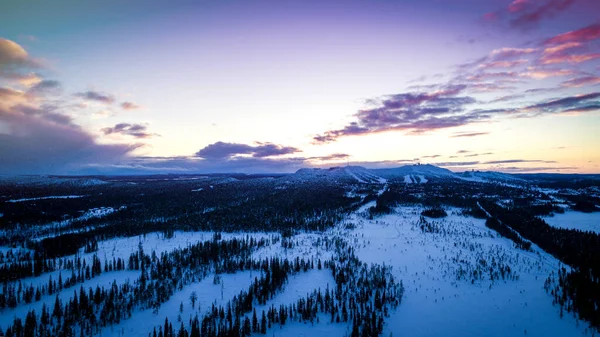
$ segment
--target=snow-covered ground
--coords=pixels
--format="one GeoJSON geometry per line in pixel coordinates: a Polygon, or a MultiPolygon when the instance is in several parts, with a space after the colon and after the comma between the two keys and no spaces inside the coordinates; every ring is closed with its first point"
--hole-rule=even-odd
{"type": "Polygon", "coordinates": [[[39,200],[52,199],[72,199],[84,197],[85,196],[79,195],[66,195],[64,196],[50,196],[40,197],[28,198],[14,199],[6,200],[6,202],[13,203],[31,201],[39,200]]]}
{"type": "Polygon", "coordinates": [[[563,214],[558,213],[552,216],[546,216],[542,217],[550,226],[558,228],[573,229],[577,229],[583,231],[591,231],[600,234],[600,212],[586,213],[575,211],[567,211],[563,214]]]}
{"type": "MultiPolygon", "coordinates": [[[[569,313],[560,318],[559,308],[552,305],[552,297],[545,292],[543,285],[549,274],[561,266],[560,262],[533,245],[532,251],[526,252],[515,248],[513,242],[500,236],[485,226],[485,220],[462,216],[456,209],[447,209],[449,216],[442,219],[428,220],[429,228],[422,228],[420,207],[400,207],[392,214],[369,220],[362,213],[375,203],[371,202],[350,215],[344,223],[323,233],[303,233],[291,237],[292,248],[283,248],[280,242],[266,246],[253,253],[253,257],[259,259],[274,257],[293,259],[297,257],[328,260],[334,252],[326,249],[325,237],[343,237],[355,247],[357,256],[364,262],[392,266],[395,277],[403,282],[405,289],[403,301],[386,321],[383,336],[585,336],[587,323],[575,320],[569,313]],[[491,281],[489,270],[497,272],[506,266],[510,268],[504,278],[497,276],[491,281]]],[[[215,284],[212,276],[183,287],[156,311],[151,309],[136,311],[132,317],[102,331],[102,336],[148,336],[154,327],[162,326],[166,316],[175,328],[179,328],[182,320],[187,328],[190,318],[198,314],[200,318],[214,304],[224,304],[249,286],[258,272],[245,271],[233,274],[221,274],[221,283],[215,284]],[[193,309],[189,295],[195,291],[199,298],[193,309]]],[[[155,251],[157,255],[198,242],[212,239],[214,232],[175,232],[172,237],[165,238],[163,234],[155,233],[127,238],[116,238],[98,243],[98,256],[103,264],[105,259],[120,258],[126,259],[142,245],[146,254],[155,251]]],[[[314,289],[332,287],[334,281],[329,270],[314,269],[291,276],[283,290],[264,305],[256,308],[258,313],[272,305],[291,304],[314,289]]],[[[332,323],[325,315],[315,324],[291,322],[283,327],[275,326],[268,330],[267,335],[280,336],[344,336],[349,334],[349,324],[332,323]]],[[[0,327],[4,328],[16,317],[24,318],[29,309],[41,310],[42,303],[53,305],[54,296],[44,296],[43,301],[0,312],[0,327]]],[[[139,273],[135,271],[107,272],[84,283],[85,288],[109,284],[114,280],[119,284],[137,278],[139,273]]],[[[222,233],[222,239],[241,238],[249,235],[255,238],[270,238],[280,235],[275,233],[222,233]]],[[[23,280],[23,284],[47,282],[49,276],[57,277],[57,272],[23,280]]],[[[65,302],[80,285],[59,293],[65,302]]],[[[569,212],[564,215],[581,225],[584,221],[569,212]]],[[[81,250],[80,255],[90,261],[94,253],[84,254],[81,250]]],[[[598,219],[598,212],[589,219],[598,219]]]]}
{"type": "Polygon", "coordinates": [[[376,220],[359,220],[360,225],[349,234],[356,245],[358,258],[366,262],[381,262],[393,266],[395,276],[402,280],[406,289],[403,302],[387,321],[383,335],[442,336],[584,336],[586,323],[577,323],[572,316],[566,315],[561,319],[559,315],[559,308],[552,306],[552,300],[543,288],[544,281],[551,271],[556,271],[560,264],[557,260],[536,248],[533,252],[526,252],[516,249],[510,240],[499,237],[492,231],[486,228],[483,220],[455,215],[434,222],[447,233],[423,233],[418,225],[420,210],[411,208],[399,208],[399,214],[388,215],[376,220]],[[490,263],[492,259],[509,265],[517,276],[513,279],[491,281],[486,279],[473,282],[471,278],[456,280],[457,270],[473,268],[482,257],[490,263]]]}

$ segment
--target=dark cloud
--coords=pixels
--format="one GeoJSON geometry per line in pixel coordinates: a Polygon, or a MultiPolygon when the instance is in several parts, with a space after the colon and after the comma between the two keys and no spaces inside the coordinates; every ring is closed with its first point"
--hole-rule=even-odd
{"type": "Polygon", "coordinates": [[[28,90],[28,94],[39,95],[47,94],[52,93],[58,93],[61,88],[61,83],[55,80],[43,80],[38,83],[34,85],[28,90]]]}
{"type": "Polygon", "coordinates": [[[411,92],[387,96],[377,99],[367,100],[368,104],[375,107],[362,110],[355,114],[357,121],[352,122],[340,129],[327,131],[323,134],[313,137],[314,143],[324,143],[334,141],[339,137],[355,135],[359,135],[397,130],[405,130],[417,133],[431,130],[463,125],[487,117],[480,114],[465,113],[464,106],[477,102],[474,98],[467,96],[457,96],[467,88],[463,85],[448,85],[438,90],[427,92],[411,92]]]}
{"type": "Polygon", "coordinates": [[[22,113],[27,116],[32,116],[41,118],[53,123],[73,126],[79,128],[73,122],[73,118],[69,115],[59,112],[59,108],[55,106],[47,104],[44,104],[39,107],[35,107],[23,104],[19,104],[11,108],[13,111],[22,113]]]}
{"type": "Polygon", "coordinates": [[[593,111],[600,111],[600,102],[595,102],[595,103],[588,105],[583,105],[575,108],[567,109],[561,112],[568,113],[581,113],[593,111]]]}
{"type": "Polygon", "coordinates": [[[251,155],[252,157],[259,158],[285,155],[300,152],[302,151],[300,149],[293,147],[288,147],[270,143],[259,143],[256,145],[251,145],[236,143],[226,143],[220,141],[209,145],[196,152],[196,156],[209,159],[215,159],[232,158],[238,155],[251,155]]]}
{"type": "Polygon", "coordinates": [[[467,158],[468,157],[475,157],[491,155],[494,153],[488,152],[486,153],[477,153],[465,155],[463,157],[467,158]]]}
{"type": "Polygon", "coordinates": [[[0,174],[42,174],[55,173],[66,174],[78,171],[82,166],[96,164],[105,164],[120,161],[140,144],[120,144],[108,145],[98,144],[94,137],[77,126],[65,115],[58,112],[46,112],[32,108],[28,110],[23,107],[10,110],[0,107],[0,123],[7,126],[8,133],[0,133],[0,157],[2,161],[0,168],[0,174]]]}
{"type": "Polygon", "coordinates": [[[514,173],[525,173],[548,172],[550,171],[555,172],[560,172],[564,170],[571,171],[580,169],[579,167],[571,166],[556,167],[548,166],[544,166],[522,167],[516,167],[503,167],[496,169],[501,172],[514,173]]]}
{"type": "Polygon", "coordinates": [[[468,161],[466,162],[442,162],[434,163],[432,164],[438,166],[443,167],[448,167],[467,166],[471,166],[479,164],[479,161],[468,161]]]}
{"type": "MultiPolygon", "coordinates": [[[[511,26],[525,28],[530,27],[537,24],[544,19],[549,18],[565,10],[574,4],[576,0],[558,0],[532,1],[516,0],[511,4],[519,3],[523,5],[516,7],[520,9],[511,11],[509,6],[509,11],[518,15],[511,20],[511,26]]],[[[514,5],[512,9],[516,8],[514,5]]]]}
{"type": "Polygon", "coordinates": [[[308,160],[312,160],[329,161],[345,159],[347,159],[351,156],[349,154],[341,153],[334,153],[334,154],[323,156],[309,157],[305,159],[308,160]]]}
{"type": "Polygon", "coordinates": [[[600,84],[600,76],[583,76],[585,77],[580,77],[565,81],[560,85],[563,87],[570,87],[568,88],[586,86],[600,84]]]}
{"type": "Polygon", "coordinates": [[[521,29],[528,29],[536,26],[542,21],[553,17],[565,11],[575,4],[577,0],[513,0],[508,6],[495,12],[488,13],[483,16],[484,20],[489,22],[506,23],[511,27],[521,29]]]}
{"type": "Polygon", "coordinates": [[[580,104],[592,99],[596,99],[600,97],[600,92],[591,93],[582,95],[571,96],[563,98],[540,103],[533,105],[527,107],[526,109],[536,110],[537,109],[542,110],[546,112],[554,112],[561,111],[565,109],[574,108],[578,107],[580,104]]]}
{"type": "Polygon", "coordinates": [[[473,151],[465,150],[461,150],[457,151],[457,154],[460,154],[469,153],[473,151]]]}
{"type": "Polygon", "coordinates": [[[106,104],[111,104],[115,102],[115,100],[114,96],[94,91],[85,91],[87,92],[82,92],[74,94],[74,96],[90,101],[94,101],[106,104]]]}
{"type": "Polygon", "coordinates": [[[442,156],[438,154],[437,154],[435,155],[423,156],[420,158],[437,158],[442,156]]]}
{"type": "Polygon", "coordinates": [[[125,110],[130,110],[139,109],[140,107],[140,106],[132,102],[126,101],[121,103],[121,107],[125,110]]]}
{"type": "Polygon", "coordinates": [[[451,136],[453,138],[468,137],[472,137],[486,135],[490,133],[488,132],[464,132],[462,133],[456,133],[451,136]]]}
{"type": "Polygon", "coordinates": [[[505,160],[489,161],[481,163],[483,164],[498,164],[517,163],[556,163],[556,161],[536,160],[515,159],[510,159],[509,160],[505,160]]]}
{"type": "Polygon", "coordinates": [[[105,135],[116,134],[131,136],[139,139],[150,138],[158,135],[154,133],[147,132],[147,126],[141,124],[119,123],[112,127],[107,127],[100,129],[105,135]]]}

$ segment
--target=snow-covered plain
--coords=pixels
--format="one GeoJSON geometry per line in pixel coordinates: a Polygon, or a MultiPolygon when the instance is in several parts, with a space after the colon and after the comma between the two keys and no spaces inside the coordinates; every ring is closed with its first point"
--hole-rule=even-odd
{"type": "MultiPolygon", "coordinates": [[[[402,303],[386,320],[383,336],[589,336],[585,322],[577,322],[570,314],[560,318],[560,308],[552,306],[552,297],[545,292],[543,285],[549,274],[558,269],[561,263],[535,246],[529,253],[515,248],[513,242],[500,236],[484,226],[486,221],[460,215],[457,209],[447,209],[449,216],[438,220],[427,220],[434,230],[422,230],[419,207],[399,207],[395,213],[370,220],[364,214],[373,203],[368,203],[351,215],[341,225],[322,233],[302,233],[292,237],[293,248],[283,248],[281,243],[271,244],[254,252],[253,257],[259,259],[274,257],[328,259],[334,253],[326,249],[323,237],[342,237],[355,247],[357,256],[364,262],[392,265],[395,277],[403,282],[406,289],[402,303]],[[503,278],[490,279],[487,269],[498,270],[498,266],[509,266],[510,272],[503,278]],[[487,271],[474,277],[474,270],[487,271]]],[[[212,304],[224,304],[240,292],[247,289],[258,272],[245,271],[234,274],[222,274],[220,283],[216,284],[211,276],[183,287],[156,311],[151,309],[136,311],[132,317],[102,331],[102,336],[146,336],[164,323],[166,316],[176,329],[183,321],[187,328],[191,317],[204,314],[212,304]],[[198,301],[193,309],[190,300],[191,292],[198,293],[198,301]]],[[[126,238],[118,238],[99,242],[97,254],[101,261],[119,257],[125,259],[142,245],[145,252],[159,254],[213,238],[213,232],[175,232],[171,238],[158,233],[126,238]]],[[[256,307],[258,312],[273,305],[290,304],[314,289],[332,287],[334,281],[329,270],[315,270],[291,276],[283,290],[263,306],[256,307]]],[[[326,316],[313,324],[292,322],[283,327],[275,326],[268,330],[267,335],[278,336],[344,336],[349,334],[349,324],[330,323],[326,316]]],[[[0,312],[0,326],[4,329],[16,317],[24,318],[29,309],[41,310],[42,302],[52,306],[55,296],[45,296],[42,301],[0,312]]],[[[84,283],[84,288],[116,282],[121,284],[136,277],[139,272],[132,271],[107,272],[84,283]]],[[[269,238],[280,235],[275,233],[222,233],[222,240],[251,236],[255,238],[269,238]]],[[[23,280],[24,284],[48,281],[49,273],[39,277],[23,280]]],[[[79,286],[60,292],[60,299],[67,300],[79,286]]],[[[85,254],[81,250],[80,255],[90,261],[94,253],[85,254]]]]}
{"type": "Polygon", "coordinates": [[[6,200],[6,202],[13,203],[31,201],[41,200],[52,199],[72,199],[84,197],[81,195],[66,195],[64,196],[52,196],[38,197],[28,198],[14,199],[6,200]]]}
{"type": "Polygon", "coordinates": [[[558,307],[553,307],[551,298],[543,288],[544,281],[551,271],[556,271],[560,264],[557,260],[535,247],[533,253],[515,249],[512,241],[497,236],[495,232],[486,228],[483,220],[454,215],[435,221],[447,234],[423,233],[417,226],[420,210],[412,208],[399,208],[398,214],[388,215],[376,220],[359,220],[360,224],[350,235],[358,248],[357,254],[364,262],[383,262],[394,267],[395,276],[403,280],[406,290],[403,302],[387,321],[383,335],[442,336],[581,336],[586,334],[586,324],[576,322],[572,316],[565,315],[561,320],[558,307]],[[471,278],[456,280],[456,269],[473,267],[481,257],[491,262],[493,258],[509,265],[519,279],[495,280],[481,280],[471,283],[471,278]]]}
{"type": "Polygon", "coordinates": [[[551,216],[546,216],[542,218],[552,227],[570,229],[577,229],[583,231],[591,231],[600,234],[600,212],[586,213],[575,211],[567,211],[564,213],[558,213],[551,216]]]}

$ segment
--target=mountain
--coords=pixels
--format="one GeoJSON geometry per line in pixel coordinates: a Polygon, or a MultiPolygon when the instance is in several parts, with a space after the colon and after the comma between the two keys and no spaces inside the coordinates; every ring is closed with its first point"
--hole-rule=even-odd
{"type": "Polygon", "coordinates": [[[382,169],[376,169],[372,170],[374,173],[383,177],[396,178],[402,176],[417,176],[415,177],[423,176],[426,178],[456,178],[454,172],[444,168],[439,167],[429,164],[416,164],[414,165],[406,165],[394,168],[382,169]]]}
{"type": "Polygon", "coordinates": [[[304,180],[309,179],[346,180],[350,180],[362,183],[385,183],[387,180],[379,176],[369,169],[359,166],[347,166],[345,167],[332,167],[327,169],[311,168],[307,168],[299,169],[292,177],[296,179],[300,179],[304,180]]]}
{"type": "Polygon", "coordinates": [[[460,179],[476,182],[501,182],[510,183],[508,182],[517,183],[524,183],[525,180],[513,175],[499,172],[489,171],[466,171],[461,173],[457,173],[457,175],[460,179]]]}
{"type": "Polygon", "coordinates": [[[484,172],[478,171],[468,171],[460,173],[456,173],[444,168],[439,167],[429,164],[415,164],[413,165],[407,165],[394,168],[374,169],[369,169],[364,167],[358,166],[332,167],[327,169],[313,168],[304,168],[291,175],[292,179],[298,180],[321,179],[336,181],[345,181],[365,183],[386,183],[388,179],[399,179],[408,184],[417,183],[426,183],[431,180],[462,180],[474,182],[518,183],[525,183],[525,180],[517,176],[499,172],[488,171],[484,172]]]}

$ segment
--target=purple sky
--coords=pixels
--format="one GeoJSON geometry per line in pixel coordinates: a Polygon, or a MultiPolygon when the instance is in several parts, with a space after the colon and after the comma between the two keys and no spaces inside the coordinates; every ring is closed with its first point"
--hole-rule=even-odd
{"type": "Polygon", "coordinates": [[[332,166],[348,163],[374,167],[386,167],[418,162],[439,165],[457,171],[476,169],[512,172],[573,172],[600,173],[600,7],[597,0],[523,0],[271,1],[106,1],[92,4],[79,1],[8,1],[0,3],[0,174],[54,173],[59,174],[107,173],[290,172],[306,166],[332,166]]]}

